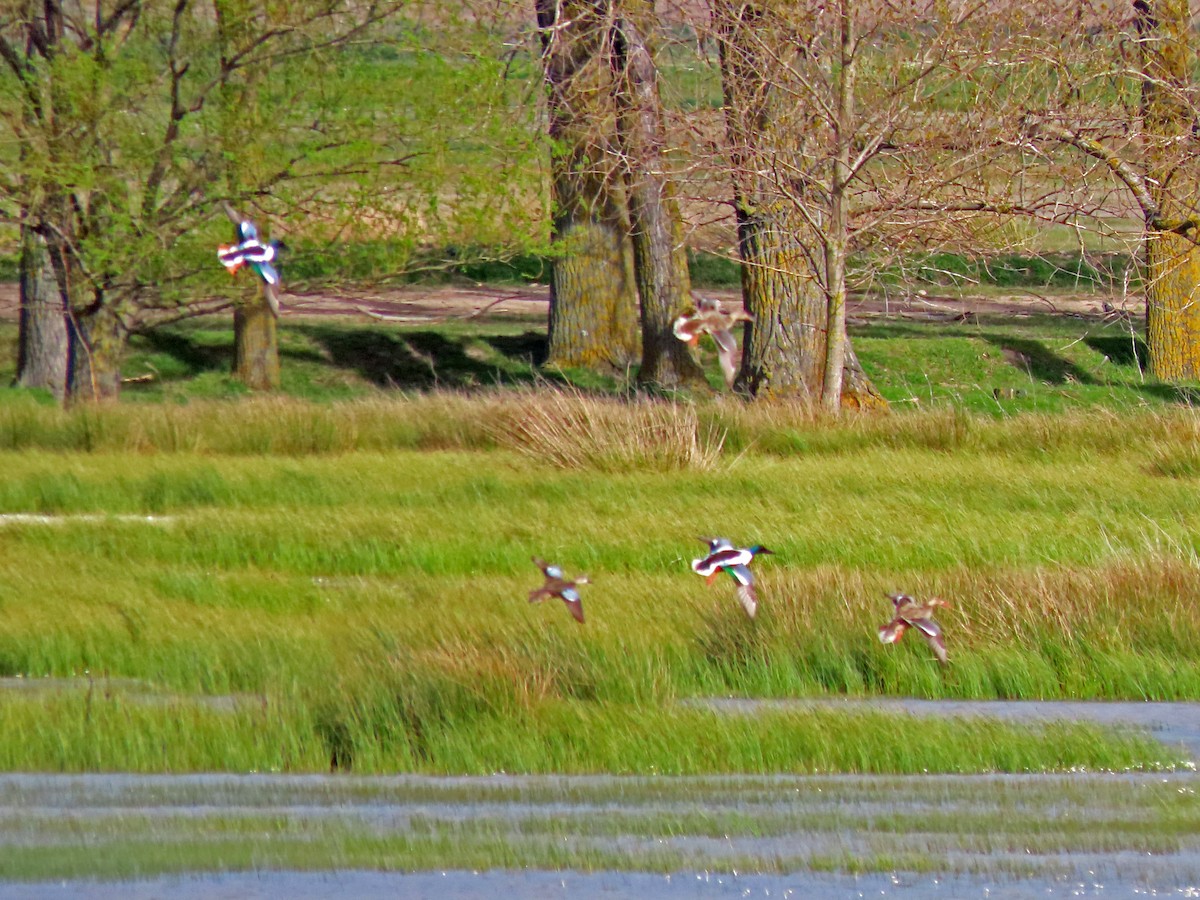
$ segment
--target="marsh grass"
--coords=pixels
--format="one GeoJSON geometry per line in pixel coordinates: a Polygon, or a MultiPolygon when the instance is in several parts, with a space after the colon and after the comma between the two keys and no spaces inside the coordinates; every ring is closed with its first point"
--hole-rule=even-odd
{"type": "Polygon", "coordinates": [[[1160,475],[1185,478],[1197,475],[1196,443],[1200,436],[1200,419],[1190,407],[1108,409],[1103,407],[998,418],[949,405],[918,414],[867,415],[833,421],[805,403],[741,403],[729,398],[705,399],[621,397],[571,386],[542,383],[534,386],[373,396],[320,403],[289,397],[194,400],[185,404],[128,404],[67,410],[16,394],[0,396],[0,450],[260,455],[297,457],[385,450],[488,450],[500,446],[557,466],[614,471],[643,468],[706,469],[745,453],[775,456],[852,453],[882,448],[939,451],[987,451],[1036,459],[1051,454],[1101,455],[1126,453],[1133,422],[1141,445],[1152,450],[1145,463],[1160,475]]]}
{"type": "MultiPolygon", "coordinates": [[[[975,698],[1195,699],[1200,693],[1194,587],[1200,574],[1190,478],[1161,472],[1152,459],[1186,453],[1196,437],[1190,412],[988,419],[937,413],[835,424],[796,410],[668,405],[657,410],[563,392],[545,400],[554,415],[587,415],[629,435],[652,415],[683,425],[652,440],[635,462],[606,447],[598,458],[571,462],[513,447],[486,428],[530,408],[521,394],[507,407],[462,394],[312,407],[339,450],[298,444],[305,406],[294,400],[253,403],[266,419],[224,404],[94,410],[91,449],[6,452],[0,484],[0,675],[73,678],[89,688],[4,695],[3,733],[28,736],[5,744],[0,768],[49,770],[555,772],[975,771],[1172,764],[1154,744],[1080,728],[1069,732],[811,712],[731,721],[680,702],[710,696],[787,697],[831,694],[975,698]],[[707,587],[686,565],[709,533],[768,543],[777,554],[756,561],[762,599],[758,619],[746,620],[725,581],[707,587]],[[919,640],[885,648],[874,635],[891,610],[883,593],[900,589],[952,601],[942,615],[952,665],[941,669],[919,640]],[[524,596],[537,580],[534,553],[591,576],[581,628],[554,602],[530,607],[524,596]],[[737,455],[678,456],[705,427],[706,416],[751,439],[737,455]],[[390,426],[445,449],[385,449],[390,426]],[[804,440],[803,451],[762,446],[789,428],[804,440]],[[284,436],[262,443],[238,431],[274,427],[284,436]],[[132,693],[121,678],[149,686],[132,693]]],[[[71,414],[32,406],[54,426],[64,427],[71,414]]]]}
{"type": "Polygon", "coordinates": [[[538,461],[565,468],[614,472],[642,468],[657,470],[711,470],[721,459],[724,436],[718,425],[702,423],[693,404],[678,401],[635,398],[629,401],[594,395],[569,387],[551,390],[526,388],[506,394],[504,411],[489,422],[488,428],[498,446],[506,447],[538,461]]]}
{"type": "Polygon", "coordinates": [[[0,538],[0,675],[105,680],[112,690],[26,693],[0,702],[4,732],[32,737],[5,743],[0,768],[59,769],[493,772],[963,771],[1172,764],[1154,745],[1082,731],[946,728],[919,721],[804,715],[730,722],[680,702],[710,696],[787,697],[829,694],[972,698],[1197,699],[1195,586],[1200,580],[1193,471],[1198,419],[1190,409],[1032,413],[1001,419],[956,409],[831,421],[801,406],[618,397],[546,386],[513,390],[453,391],[316,404],[289,398],[67,410],[9,399],[0,404],[0,538]],[[769,545],[777,554],[755,562],[763,602],[755,622],[743,616],[726,581],[708,587],[687,568],[708,533],[769,545]],[[874,635],[891,610],[884,593],[941,594],[951,666],[941,669],[918,639],[885,648],[874,635]],[[594,578],[583,593],[587,624],[579,627],[556,602],[530,607],[524,597],[538,579],[532,554],[594,578]],[[155,699],[120,688],[121,679],[138,679],[155,699]]]}

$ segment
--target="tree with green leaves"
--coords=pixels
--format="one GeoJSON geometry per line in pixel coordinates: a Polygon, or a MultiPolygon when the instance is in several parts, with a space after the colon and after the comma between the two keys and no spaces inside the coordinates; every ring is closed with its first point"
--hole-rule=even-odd
{"type": "MultiPolygon", "coordinates": [[[[29,290],[48,295],[40,252],[52,271],[62,307],[41,303],[37,309],[60,310],[67,334],[65,392],[72,401],[114,398],[120,387],[120,363],[127,336],[134,330],[195,311],[197,292],[218,284],[214,253],[221,227],[219,202],[229,200],[240,206],[278,204],[291,184],[335,180],[392,153],[385,139],[373,147],[343,130],[348,118],[320,104],[292,102],[301,91],[311,97],[313,66],[326,65],[321,53],[343,45],[385,19],[400,3],[313,0],[268,7],[239,0],[22,0],[0,12],[0,126],[5,177],[0,182],[0,214],[22,226],[29,290]],[[234,125],[250,104],[236,99],[238,92],[262,105],[265,114],[234,125]],[[228,177],[236,159],[240,176],[228,177]],[[243,87],[257,80],[258,92],[243,87]]],[[[54,356],[53,329],[23,329],[22,360],[54,356]]]]}

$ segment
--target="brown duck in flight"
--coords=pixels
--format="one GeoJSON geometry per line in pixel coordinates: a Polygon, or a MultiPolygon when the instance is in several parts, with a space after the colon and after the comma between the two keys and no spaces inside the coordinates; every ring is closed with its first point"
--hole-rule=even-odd
{"type": "Polygon", "coordinates": [[[946,664],[948,660],[942,629],[932,617],[938,606],[950,606],[947,602],[935,597],[923,603],[906,594],[898,593],[888,595],[894,606],[894,618],[878,630],[881,642],[890,644],[898,642],[909,627],[917,629],[935,653],[940,663],[946,664]]]}
{"type": "Polygon", "coordinates": [[[753,321],[753,316],[741,309],[726,312],[720,301],[695,295],[696,307],[688,310],[674,320],[672,330],[675,336],[693,347],[697,345],[701,335],[710,334],[716,343],[719,360],[727,386],[732,386],[736,373],[738,346],[731,329],[739,322],[753,321]]]}
{"type": "Polygon", "coordinates": [[[554,596],[562,600],[575,619],[580,623],[584,622],[581,598],[576,586],[589,583],[588,576],[579,576],[573,580],[567,579],[562,569],[535,556],[531,559],[543,573],[545,580],[543,585],[529,593],[529,603],[537,603],[554,596]]]}

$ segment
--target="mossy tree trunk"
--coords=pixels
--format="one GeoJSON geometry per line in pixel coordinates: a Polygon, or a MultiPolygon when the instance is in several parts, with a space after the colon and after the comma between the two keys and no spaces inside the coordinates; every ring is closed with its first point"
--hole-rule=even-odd
{"type": "Polygon", "coordinates": [[[672,321],[689,304],[690,281],[681,214],[672,183],[667,175],[666,138],[658,80],[658,70],[650,40],[657,23],[652,0],[621,0],[613,31],[613,62],[616,78],[619,135],[627,180],[635,275],[640,300],[642,352],[639,382],[667,387],[707,385],[701,368],[691,355],[686,344],[673,336],[672,321]]]}
{"type": "Polygon", "coordinates": [[[234,375],[252,390],[273,391],[280,387],[280,366],[277,337],[277,320],[261,291],[255,286],[254,294],[234,310],[235,347],[234,375]]]}
{"type": "Polygon", "coordinates": [[[28,225],[22,225],[19,267],[19,295],[20,299],[18,353],[16,382],[20,387],[49,389],[60,401],[65,397],[67,384],[68,338],[69,313],[64,293],[60,289],[45,238],[28,225]]]}
{"type": "Polygon", "coordinates": [[[609,3],[584,0],[536,0],[537,21],[541,30],[543,72],[547,90],[552,162],[553,236],[558,248],[551,275],[548,362],[559,366],[621,371],[636,360],[639,340],[636,286],[628,214],[611,138],[615,130],[610,71],[602,52],[610,22],[609,3]]]}
{"type": "Polygon", "coordinates": [[[127,330],[112,305],[96,300],[86,310],[74,312],[71,319],[68,359],[68,403],[89,403],[114,401],[119,397],[121,381],[121,363],[128,335],[127,330]]]}
{"type": "Polygon", "coordinates": [[[26,41],[22,54],[17,47],[5,57],[23,97],[20,115],[22,126],[18,133],[33,135],[44,132],[46,140],[39,145],[36,141],[20,142],[21,198],[19,281],[20,303],[16,384],[25,387],[50,389],[60,401],[67,395],[70,299],[65,285],[60,282],[60,273],[65,272],[61,257],[54,260],[47,237],[47,219],[52,211],[60,214],[51,220],[57,225],[69,203],[61,191],[44,184],[42,173],[71,142],[64,138],[60,118],[53,113],[61,94],[38,58],[48,59],[56,53],[64,30],[64,12],[60,4],[49,2],[25,10],[23,24],[32,39],[26,41]]]}
{"type": "Polygon", "coordinates": [[[44,237],[46,257],[53,271],[66,328],[65,377],[64,401],[68,404],[103,402],[114,400],[119,396],[121,383],[121,366],[129,331],[122,309],[120,296],[104,291],[95,276],[90,276],[76,248],[83,244],[87,230],[75,199],[62,196],[55,203],[40,203],[39,233],[44,237]]]}
{"type": "Polygon", "coordinates": [[[1195,225],[1171,231],[1164,223],[1194,221],[1197,202],[1200,198],[1200,172],[1196,172],[1194,160],[1180,161],[1178,147],[1194,144],[1194,111],[1183,99],[1192,93],[1191,76],[1194,65],[1189,4],[1186,0],[1135,0],[1134,6],[1142,58],[1142,113],[1147,142],[1147,181],[1158,219],[1147,223],[1146,246],[1147,339],[1150,373],[1166,381],[1200,381],[1200,247],[1196,246],[1200,231],[1195,225]]]}
{"type": "MultiPolygon", "coordinates": [[[[738,227],[744,304],[755,320],[746,326],[742,366],[735,387],[759,398],[803,398],[830,408],[881,408],[887,405],[864,372],[845,332],[847,228],[845,155],[832,154],[833,174],[828,184],[818,185],[806,146],[806,111],[795,109],[795,98],[772,80],[781,61],[795,52],[796,36],[771,4],[722,1],[715,6],[738,227]],[[817,225],[841,229],[832,236],[817,225]]],[[[853,111],[850,106],[839,113],[849,118],[853,111]]]]}
{"type": "Polygon", "coordinates": [[[739,248],[742,264],[742,290],[745,306],[756,318],[745,326],[742,366],[735,386],[757,397],[801,397],[818,400],[823,372],[825,300],[810,266],[810,259],[798,239],[803,227],[787,204],[779,202],[756,209],[739,195],[737,208],[739,248]]]}

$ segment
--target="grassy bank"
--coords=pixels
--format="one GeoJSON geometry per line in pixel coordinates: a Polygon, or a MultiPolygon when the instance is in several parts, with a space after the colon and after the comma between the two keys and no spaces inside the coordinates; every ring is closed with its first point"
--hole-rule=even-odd
{"type": "Polygon", "coordinates": [[[178,771],[205,770],[524,772],[1004,771],[1171,763],[1154,745],[1085,728],[1045,730],[809,711],[731,720],[678,701],[705,696],[909,695],[927,697],[1194,699],[1200,695],[1194,603],[1200,526],[1195,514],[1197,420],[1190,410],[1037,414],[998,418],[951,410],[833,423],[815,421],[802,410],[608,399],[528,390],[494,395],[443,394],[319,404],[297,401],[131,405],[67,413],[30,403],[0,405],[1,459],[0,675],[24,678],[3,700],[3,769],[178,771]],[[705,533],[768,544],[777,555],[760,560],[761,614],[749,622],[724,581],[709,587],[687,569],[705,533]],[[882,647],[873,633],[889,614],[885,590],[942,594],[951,665],[943,671],[918,640],[882,647]],[[538,582],[533,553],[594,577],[583,596],[588,623],[579,627],[557,603],[530,607],[524,596],[538,582]]]}
{"type": "MultiPolygon", "coordinates": [[[[856,352],[877,387],[897,411],[956,409],[996,416],[1104,408],[1119,412],[1191,403],[1198,399],[1194,385],[1175,386],[1158,382],[1148,375],[1141,323],[1118,317],[1035,314],[1014,317],[970,316],[964,320],[912,321],[894,317],[865,320],[850,327],[856,352]]],[[[283,396],[320,402],[370,398],[402,391],[459,390],[553,384],[619,394],[627,389],[633,372],[602,376],[588,371],[546,369],[545,312],[527,312],[516,302],[504,308],[504,315],[481,321],[455,320],[410,324],[328,317],[283,319],[279,332],[283,396]]],[[[132,336],[123,370],[125,402],[147,402],[245,398],[247,391],[231,375],[234,344],[230,316],[196,319],[132,336]]],[[[0,323],[0,383],[10,383],[15,373],[16,323],[0,323]]],[[[703,340],[699,355],[714,389],[723,385],[712,343],[703,340]]],[[[1095,310],[1107,295],[1096,294],[1095,310]]],[[[0,391],[0,410],[9,405],[0,391]]]]}

